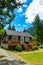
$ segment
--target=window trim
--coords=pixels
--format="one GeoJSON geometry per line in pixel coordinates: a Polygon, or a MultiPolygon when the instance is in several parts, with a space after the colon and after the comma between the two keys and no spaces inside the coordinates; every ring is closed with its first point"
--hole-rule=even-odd
{"type": "Polygon", "coordinates": [[[13,36],[12,37],[12,41],[18,41],[18,36],[13,36]],[[16,39],[13,38],[15,37],[16,39]]]}

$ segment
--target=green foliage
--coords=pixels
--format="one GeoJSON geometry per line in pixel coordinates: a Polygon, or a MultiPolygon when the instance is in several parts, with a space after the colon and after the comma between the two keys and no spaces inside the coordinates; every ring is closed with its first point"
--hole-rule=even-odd
{"type": "Polygon", "coordinates": [[[8,30],[14,30],[15,32],[15,26],[13,24],[12,28],[10,23],[9,25],[8,30]]]}
{"type": "Polygon", "coordinates": [[[18,8],[18,7],[22,5],[23,4],[19,1],[18,3],[16,0],[0,0],[0,18],[1,22],[0,20],[1,23],[3,20],[3,25],[4,23],[6,27],[6,24],[9,24],[14,20],[15,16],[14,10],[18,8]],[[6,20],[7,20],[7,21],[6,22],[6,20]]]}
{"type": "Polygon", "coordinates": [[[4,28],[2,27],[4,27],[2,23],[0,23],[0,30],[4,28]]]}
{"type": "Polygon", "coordinates": [[[11,29],[15,31],[15,26],[13,25],[11,29]]]}
{"type": "Polygon", "coordinates": [[[32,39],[33,41],[37,39],[33,36],[32,39]]]}
{"type": "Polygon", "coordinates": [[[39,42],[38,41],[37,46],[40,46],[41,43],[39,42]]]}
{"type": "Polygon", "coordinates": [[[0,42],[4,34],[4,29],[3,29],[1,30],[0,31],[0,42]]]}
{"type": "Polygon", "coordinates": [[[21,50],[22,52],[22,46],[20,45],[16,45],[15,48],[15,50],[20,52],[21,50]]]}
{"type": "Polygon", "coordinates": [[[11,25],[9,24],[8,30],[11,30],[11,25]]]}
{"type": "Polygon", "coordinates": [[[34,50],[38,50],[40,48],[38,46],[34,46],[33,48],[34,50]]]}
{"type": "Polygon", "coordinates": [[[23,31],[24,32],[26,32],[25,28],[23,31]]]}
{"type": "Polygon", "coordinates": [[[43,24],[40,19],[38,15],[37,15],[33,24],[34,28],[35,39],[40,42],[43,42],[43,24]]]}

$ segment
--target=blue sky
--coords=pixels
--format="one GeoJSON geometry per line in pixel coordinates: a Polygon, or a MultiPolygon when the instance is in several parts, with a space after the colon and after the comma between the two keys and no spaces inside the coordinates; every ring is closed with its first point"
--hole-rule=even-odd
{"type": "Polygon", "coordinates": [[[19,8],[14,10],[14,12],[16,15],[16,16],[12,23],[11,24],[11,25],[15,25],[16,31],[23,31],[23,29],[26,29],[32,27],[32,22],[34,22],[35,16],[38,14],[41,20],[43,20],[43,0],[19,0],[23,3],[25,3],[19,8]]]}
{"type": "Polygon", "coordinates": [[[32,24],[31,23],[27,23],[25,22],[26,18],[25,15],[21,15],[24,14],[28,6],[31,2],[33,0],[29,0],[22,5],[26,5],[26,8],[25,6],[21,6],[22,10],[20,13],[19,10],[15,10],[14,13],[15,11],[16,16],[14,20],[11,25],[15,25],[16,30],[19,31],[23,31],[24,27],[26,29],[32,26],[32,24]]]}

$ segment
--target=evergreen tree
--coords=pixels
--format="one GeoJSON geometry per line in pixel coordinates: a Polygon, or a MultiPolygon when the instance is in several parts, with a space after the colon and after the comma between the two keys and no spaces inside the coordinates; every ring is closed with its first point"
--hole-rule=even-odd
{"type": "Polygon", "coordinates": [[[36,40],[40,42],[43,42],[43,25],[38,15],[35,17],[35,20],[33,24],[34,28],[34,32],[36,40]]]}
{"type": "Polygon", "coordinates": [[[24,32],[26,32],[25,28],[23,31],[24,32]]]}
{"type": "Polygon", "coordinates": [[[9,24],[8,30],[11,30],[11,24],[9,24]]]}
{"type": "Polygon", "coordinates": [[[15,26],[13,25],[11,29],[15,31],[15,26]]]}
{"type": "Polygon", "coordinates": [[[4,28],[5,24],[2,22],[5,20],[0,19],[0,30],[4,28]]]}
{"type": "Polygon", "coordinates": [[[4,28],[2,27],[4,27],[2,23],[0,23],[0,30],[4,28]]]}
{"type": "Polygon", "coordinates": [[[3,30],[5,29],[1,29],[0,32],[0,43],[1,41],[1,40],[3,36],[5,31],[3,30]]]}
{"type": "Polygon", "coordinates": [[[41,23],[40,35],[40,39],[42,45],[43,42],[43,23],[41,23]]]}

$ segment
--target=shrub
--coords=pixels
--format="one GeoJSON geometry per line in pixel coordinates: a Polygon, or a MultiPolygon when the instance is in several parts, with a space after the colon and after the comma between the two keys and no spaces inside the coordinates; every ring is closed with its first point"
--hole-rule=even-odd
{"type": "Polygon", "coordinates": [[[22,52],[22,46],[20,45],[16,45],[15,48],[15,50],[20,52],[21,50],[22,52]]]}
{"type": "Polygon", "coordinates": [[[41,44],[42,43],[38,41],[37,46],[40,46],[41,44]]]}
{"type": "Polygon", "coordinates": [[[34,50],[38,50],[40,48],[38,46],[34,46],[33,48],[34,50]]]}

